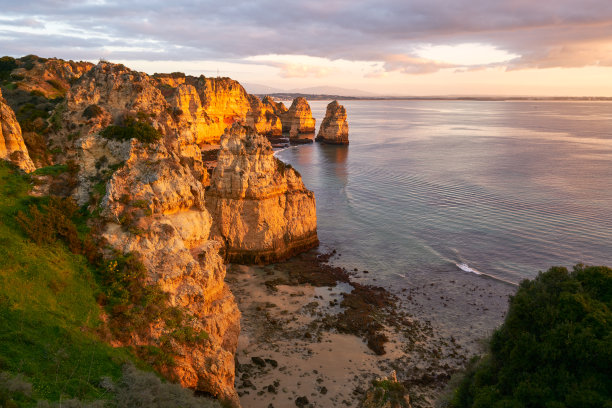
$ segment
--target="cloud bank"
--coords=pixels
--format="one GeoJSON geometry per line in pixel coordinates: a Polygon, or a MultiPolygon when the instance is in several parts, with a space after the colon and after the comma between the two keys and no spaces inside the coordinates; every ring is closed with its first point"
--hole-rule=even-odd
{"type": "MultiPolygon", "coordinates": [[[[509,61],[482,62],[480,66],[504,66],[509,70],[564,67],[612,66],[612,2],[608,0],[540,0],[536,2],[524,0],[388,0],[232,1],[221,2],[188,0],[164,1],[153,0],[128,2],[109,0],[86,1],[66,0],[36,0],[25,2],[1,0],[0,35],[0,53],[19,56],[34,52],[41,55],[77,59],[94,59],[167,61],[204,60],[240,61],[259,56],[274,55],[303,55],[331,60],[369,61],[378,63],[377,68],[363,74],[371,77],[390,72],[425,74],[448,68],[460,69],[464,65],[420,55],[418,51],[428,47],[451,47],[466,44],[480,44],[513,56],[509,61]]],[[[322,76],[327,74],[327,67],[261,59],[259,63],[278,68],[282,77],[322,76]]]]}

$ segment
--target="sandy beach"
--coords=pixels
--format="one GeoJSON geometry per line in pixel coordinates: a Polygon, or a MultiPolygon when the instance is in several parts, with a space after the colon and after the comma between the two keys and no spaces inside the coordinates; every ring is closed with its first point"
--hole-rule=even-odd
{"type": "Polygon", "coordinates": [[[307,406],[319,407],[342,406],[358,406],[372,380],[386,376],[395,370],[399,381],[408,389],[413,407],[433,407],[453,374],[464,367],[470,356],[480,352],[482,341],[502,319],[512,287],[474,275],[464,274],[451,282],[433,281],[426,285],[396,288],[396,294],[371,286],[375,272],[348,271],[331,266],[335,254],[320,257],[315,250],[285,262],[261,267],[255,266],[229,265],[226,278],[242,312],[241,331],[237,354],[236,387],[243,406],[257,408],[307,406]],[[366,325],[373,324],[380,329],[374,333],[369,333],[350,323],[356,317],[366,325]],[[362,306],[387,295],[391,303],[361,310],[362,306]],[[372,339],[383,339],[382,346],[372,339]]]}

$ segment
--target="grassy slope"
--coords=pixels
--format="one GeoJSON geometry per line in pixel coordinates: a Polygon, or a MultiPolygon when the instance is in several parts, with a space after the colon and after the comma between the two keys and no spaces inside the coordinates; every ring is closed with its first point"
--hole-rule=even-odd
{"type": "Polygon", "coordinates": [[[120,377],[122,363],[133,359],[126,350],[112,348],[98,339],[93,332],[100,323],[99,316],[100,310],[95,300],[96,286],[93,272],[83,257],[70,253],[63,243],[39,246],[23,235],[14,218],[17,211],[25,209],[34,200],[27,195],[29,188],[28,179],[0,160],[0,371],[7,371],[14,374],[21,373],[30,379],[33,384],[33,398],[53,400],[69,397],[92,399],[104,397],[104,390],[98,387],[101,376],[120,377]]]}

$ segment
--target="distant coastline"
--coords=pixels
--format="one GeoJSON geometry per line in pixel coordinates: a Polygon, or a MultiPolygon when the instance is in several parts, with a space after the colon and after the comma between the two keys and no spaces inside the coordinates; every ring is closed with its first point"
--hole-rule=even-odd
{"type": "Polygon", "coordinates": [[[382,100],[386,101],[399,100],[422,100],[433,101],[437,100],[444,101],[605,101],[607,102],[612,101],[612,97],[593,97],[589,96],[579,97],[573,97],[561,96],[557,97],[549,96],[457,96],[351,96],[328,94],[289,93],[255,93],[255,95],[261,98],[268,96],[281,100],[292,100],[298,97],[303,97],[309,100],[331,100],[335,99],[340,100],[382,100]]]}

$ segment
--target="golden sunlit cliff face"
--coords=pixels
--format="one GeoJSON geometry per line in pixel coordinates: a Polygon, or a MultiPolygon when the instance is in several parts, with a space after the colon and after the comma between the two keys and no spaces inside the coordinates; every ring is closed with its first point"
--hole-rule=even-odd
{"type": "Polygon", "coordinates": [[[185,125],[190,127],[196,136],[196,143],[201,144],[218,143],[226,128],[237,122],[245,123],[253,127],[263,134],[279,134],[281,130],[280,119],[255,96],[248,94],[238,82],[227,78],[212,78],[187,76],[177,73],[168,75],[160,74],[154,76],[159,88],[172,107],[176,115],[185,125]]]}
{"type": "Polygon", "coordinates": [[[265,263],[279,260],[313,247],[318,244],[316,228],[316,210],[314,193],[306,189],[299,174],[274,156],[269,140],[250,129],[237,124],[226,131],[221,140],[221,146],[217,165],[212,176],[206,204],[213,217],[213,234],[225,242],[227,256],[230,261],[241,263],[265,263]]]}
{"type": "MultiPolygon", "coordinates": [[[[174,364],[163,367],[161,371],[168,377],[177,380],[184,386],[210,393],[234,406],[240,406],[234,387],[234,355],[237,345],[240,315],[233,296],[224,282],[225,268],[219,252],[221,244],[210,237],[211,217],[205,206],[205,186],[208,181],[207,171],[202,167],[201,153],[192,129],[181,121],[150,77],[119,65],[99,63],[67,93],[63,116],[63,129],[55,137],[63,140],[69,157],[79,164],[78,185],[74,194],[79,204],[91,205],[96,188],[93,184],[103,185],[104,196],[98,198],[103,222],[102,236],[111,248],[121,253],[137,253],[145,266],[147,283],[156,285],[167,294],[170,305],[180,307],[188,313],[187,324],[193,332],[208,334],[204,345],[175,341],[171,343],[174,364]],[[101,130],[112,124],[128,123],[128,118],[151,125],[160,135],[159,140],[115,139],[103,136],[101,130]]],[[[163,321],[155,321],[148,329],[115,341],[115,345],[135,346],[158,346],[173,330],[163,321]]]]}
{"type": "Polygon", "coordinates": [[[22,135],[21,128],[17,120],[13,111],[2,96],[2,92],[0,90],[0,158],[11,161],[12,162],[26,172],[34,171],[35,167],[29,155],[22,135]]]}
{"type": "Polygon", "coordinates": [[[316,140],[324,143],[335,144],[349,144],[348,134],[349,130],[348,126],[346,109],[335,100],[328,104],[325,117],[321,124],[316,140]]]}

